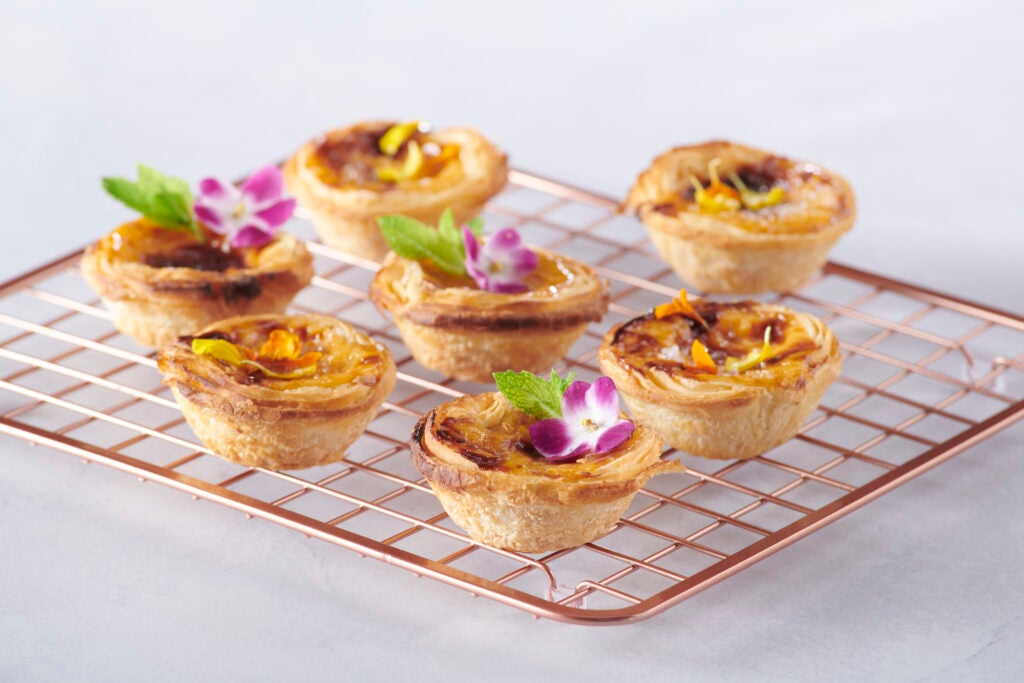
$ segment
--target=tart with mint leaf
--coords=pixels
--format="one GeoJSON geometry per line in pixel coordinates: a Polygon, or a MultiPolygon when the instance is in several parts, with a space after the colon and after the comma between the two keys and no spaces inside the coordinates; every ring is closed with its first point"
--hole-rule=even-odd
{"type": "Polygon", "coordinates": [[[493,372],[511,369],[538,372],[550,369],[583,333],[589,323],[601,320],[609,304],[609,286],[592,269],[577,261],[543,249],[524,246],[516,229],[507,227],[486,238],[481,238],[482,224],[478,219],[458,229],[451,211],[444,212],[436,229],[410,217],[397,215],[380,217],[381,232],[392,249],[371,284],[370,297],[378,308],[391,314],[407,347],[419,364],[460,380],[489,382],[493,372]]]}
{"type": "Polygon", "coordinates": [[[679,462],[661,460],[661,441],[655,433],[626,419],[619,409],[619,398],[613,381],[603,376],[590,383],[559,378],[553,371],[549,380],[526,372],[501,372],[494,375],[499,392],[463,396],[432,409],[417,424],[412,435],[412,457],[415,466],[425,477],[451,519],[479,543],[520,552],[541,553],[579,546],[607,533],[626,510],[638,490],[654,475],[685,470],[679,462]]]}
{"type": "Polygon", "coordinates": [[[104,178],[103,185],[112,196],[141,213],[142,217],[121,226],[86,250],[81,263],[83,276],[107,307],[118,330],[145,346],[160,347],[181,335],[193,333],[216,320],[243,314],[283,313],[295,294],[309,283],[313,274],[312,257],[302,242],[278,229],[292,214],[296,201],[284,196],[280,171],[271,165],[257,171],[238,187],[210,177],[199,184],[199,197],[194,197],[187,183],[140,164],[137,182],[122,178],[104,178]]]}
{"type": "Polygon", "coordinates": [[[396,368],[387,348],[343,322],[324,315],[261,315],[226,319],[162,348],[157,362],[190,427],[204,444],[221,457],[244,466],[295,470],[343,460],[346,450],[365,429],[395,385],[396,368]]]}
{"type": "Polygon", "coordinates": [[[849,184],[841,177],[818,166],[738,144],[720,141],[673,149],[659,156],[637,179],[623,206],[639,215],[660,253],[685,282],[710,293],[748,293],[789,290],[811,277],[825,262],[836,241],[853,226],[856,213],[854,194],[849,184]]]}
{"type": "Polygon", "coordinates": [[[689,302],[684,289],[676,300],[657,306],[653,311],[612,328],[606,335],[597,357],[602,371],[615,380],[634,419],[658,432],[666,443],[689,454],[718,459],[745,459],[760,455],[792,438],[818,405],[827,388],[839,376],[843,362],[835,335],[818,318],[782,306],[745,301],[723,303],[704,300],[689,302]]]}
{"type": "Polygon", "coordinates": [[[284,171],[289,189],[308,212],[324,243],[337,249],[379,262],[389,250],[376,224],[377,216],[399,213],[429,224],[436,223],[447,206],[458,222],[465,221],[479,214],[487,200],[500,191],[508,179],[507,157],[477,131],[467,128],[432,129],[425,121],[370,121],[331,131],[306,144],[285,164],[284,171]]]}

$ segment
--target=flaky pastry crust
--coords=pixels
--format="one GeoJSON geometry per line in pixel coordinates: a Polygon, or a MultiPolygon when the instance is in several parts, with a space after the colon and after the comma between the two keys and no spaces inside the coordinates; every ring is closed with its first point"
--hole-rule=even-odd
{"type": "Polygon", "coordinates": [[[213,268],[155,266],[150,263],[160,259],[170,262],[219,258],[225,255],[211,247],[207,252],[190,233],[163,229],[143,219],[123,225],[85,250],[81,263],[83,277],[98,294],[109,311],[118,330],[145,346],[160,347],[183,335],[194,333],[215,321],[234,316],[267,313],[282,313],[297,293],[310,282],[313,274],[312,257],[303,243],[287,233],[279,232],[267,246],[233,252],[233,264],[223,269],[224,262],[213,268]]]}
{"type": "Polygon", "coordinates": [[[548,371],[583,333],[590,322],[600,321],[607,310],[609,299],[609,285],[585,264],[546,250],[535,248],[540,264],[526,279],[529,290],[519,294],[500,294],[478,289],[469,277],[448,276],[418,262],[389,253],[370,286],[370,298],[378,308],[391,313],[406,345],[415,359],[424,366],[460,380],[491,382],[493,372],[508,370],[528,370],[535,373],[548,371]]]}
{"type": "Polygon", "coordinates": [[[396,368],[387,348],[339,320],[324,315],[264,316],[233,317],[210,326],[195,336],[201,338],[220,338],[255,349],[276,329],[288,329],[302,337],[305,348],[322,352],[314,376],[296,379],[277,379],[246,372],[209,356],[196,355],[191,349],[191,337],[184,337],[160,350],[158,364],[190,427],[204,444],[223,458],[250,467],[262,467],[275,470],[304,468],[338,461],[374,417],[396,382],[396,368]]]}
{"type": "Polygon", "coordinates": [[[835,334],[816,317],[779,306],[751,302],[719,303],[694,301],[694,307],[711,325],[710,332],[678,313],[658,321],[651,313],[609,329],[597,355],[601,371],[613,379],[635,420],[657,431],[668,445],[691,454],[715,459],[745,459],[760,455],[792,438],[821,401],[824,392],[841,373],[842,360],[835,334]],[[740,357],[761,345],[765,328],[771,325],[773,355],[763,364],[735,375],[721,370],[725,356],[740,357]],[[686,357],[694,337],[704,342],[719,366],[721,374],[708,374],[689,367],[686,357]]]}
{"type": "Polygon", "coordinates": [[[752,293],[766,291],[786,291],[806,280],[826,262],[830,250],[839,238],[852,227],[856,213],[854,193],[844,178],[813,164],[789,160],[766,151],[723,141],[716,141],[693,146],[677,147],[661,155],[638,178],[622,207],[638,213],[658,250],[683,280],[704,291],[715,293],[752,293]],[[743,210],[708,213],[700,211],[693,200],[692,174],[707,186],[709,161],[722,159],[718,171],[723,179],[736,172],[749,186],[781,186],[786,192],[785,200],[776,206],[755,210],[743,210]]]}
{"type": "Polygon", "coordinates": [[[495,392],[461,397],[432,409],[417,423],[412,436],[412,463],[425,476],[451,519],[479,543],[521,552],[538,553],[580,546],[608,532],[622,515],[637,492],[653,475],[685,470],[679,462],[661,460],[661,441],[654,432],[638,426],[628,441],[610,453],[600,456],[589,456],[573,463],[549,463],[522,444],[531,419],[509,404],[502,394],[495,392]]]}
{"type": "Polygon", "coordinates": [[[431,138],[441,144],[450,143],[460,145],[457,165],[450,171],[439,175],[395,184],[373,183],[326,183],[318,172],[321,162],[318,157],[318,150],[322,144],[366,131],[375,131],[377,138],[395,122],[371,121],[331,131],[301,147],[284,165],[283,172],[288,189],[308,212],[315,227],[326,245],[378,262],[389,252],[376,221],[378,215],[401,214],[431,225],[436,223],[446,208],[450,208],[457,223],[465,222],[480,214],[486,201],[499,192],[508,180],[507,156],[475,130],[468,128],[452,128],[430,132],[431,138]]]}

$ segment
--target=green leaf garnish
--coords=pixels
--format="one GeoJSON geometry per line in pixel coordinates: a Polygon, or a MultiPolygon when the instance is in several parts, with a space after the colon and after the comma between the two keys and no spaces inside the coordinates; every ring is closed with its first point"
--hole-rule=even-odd
{"type": "Polygon", "coordinates": [[[193,212],[193,195],[186,181],[178,178],[166,176],[152,168],[139,163],[137,182],[125,178],[109,177],[102,178],[103,187],[114,198],[140,213],[145,217],[160,226],[169,229],[190,231],[200,242],[206,241],[193,212]]]}
{"type": "MultiPolygon", "coordinates": [[[[400,215],[389,215],[378,217],[377,221],[383,236],[391,249],[400,256],[417,261],[430,261],[444,272],[454,275],[465,275],[465,250],[461,232],[456,226],[450,207],[442,215],[436,229],[412,218],[400,215]]],[[[482,221],[475,219],[468,224],[476,235],[482,228],[482,221]]]]}
{"type": "Polygon", "coordinates": [[[538,419],[562,418],[561,404],[563,395],[573,380],[574,375],[570,372],[566,379],[560,378],[552,369],[550,379],[545,379],[527,371],[506,371],[493,373],[497,388],[516,408],[538,419]]]}

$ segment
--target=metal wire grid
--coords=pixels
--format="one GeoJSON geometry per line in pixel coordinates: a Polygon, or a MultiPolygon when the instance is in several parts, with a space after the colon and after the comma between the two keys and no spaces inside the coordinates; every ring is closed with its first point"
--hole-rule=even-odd
{"type": "MultiPolygon", "coordinates": [[[[156,371],[153,356],[116,331],[77,271],[78,251],[0,287],[0,429],[226,505],[544,617],[579,623],[618,623],[652,616],[781,548],[1024,416],[1024,319],[833,263],[797,291],[771,299],[819,315],[836,331],[846,358],[843,374],[796,439],[754,460],[722,462],[669,453],[685,462],[689,472],[653,479],[611,533],[581,548],[542,555],[526,555],[477,545],[449,521],[408,457],[407,439],[421,413],[459,393],[480,391],[482,386],[454,381],[419,366],[407,353],[393,325],[373,308],[365,295],[376,265],[311,242],[318,275],[292,306],[297,311],[326,313],[347,320],[389,346],[399,367],[399,383],[382,411],[340,464],[286,473],[244,468],[217,458],[192,435],[156,371]]],[[[615,201],[516,171],[508,188],[490,205],[484,217],[491,228],[516,224],[530,243],[546,246],[594,264],[612,283],[612,303],[607,319],[589,329],[558,368],[588,380],[597,375],[596,353],[605,329],[675,295],[681,283],[658,257],[637,221],[615,214],[615,201]]],[[[307,222],[297,218],[289,228],[308,239],[315,236],[307,222]]]]}

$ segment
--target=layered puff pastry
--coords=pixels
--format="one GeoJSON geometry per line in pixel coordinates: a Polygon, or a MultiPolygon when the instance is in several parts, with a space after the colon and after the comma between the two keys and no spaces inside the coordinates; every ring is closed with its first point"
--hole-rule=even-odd
{"type": "Polygon", "coordinates": [[[209,326],[193,337],[184,337],[162,349],[157,362],[190,427],[205,445],[222,457],[245,466],[278,469],[306,468],[338,461],[374,417],[396,382],[396,368],[387,348],[343,322],[324,315],[264,316],[234,317],[209,326]]]}
{"type": "Polygon", "coordinates": [[[538,553],[580,546],[610,531],[646,480],[658,474],[683,470],[681,463],[661,460],[661,441],[653,431],[638,426],[626,441],[606,454],[585,456],[573,462],[548,462],[531,447],[528,427],[535,419],[513,407],[502,394],[495,392],[461,397],[432,409],[417,423],[412,436],[412,461],[427,480],[451,519],[479,543],[519,552],[538,553]]]}
{"type": "Polygon", "coordinates": [[[194,333],[215,321],[232,316],[265,313],[282,313],[298,291],[309,283],[313,275],[312,256],[301,241],[283,232],[276,233],[269,243],[261,247],[235,248],[228,246],[220,235],[205,230],[206,242],[201,244],[190,232],[167,230],[144,218],[121,226],[86,250],[81,261],[82,276],[98,294],[109,311],[118,330],[145,346],[160,347],[182,335],[194,333]]]}
{"type": "Polygon", "coordinates": [[[602,320],[609,303],[609,284],[583,263],[543,249],[532,248],[539,258],[536,268],[523,278],[525,291],[518,293],[498,293],[479,289],[469,275],[451,275],[438,270],[429,263],[411,260],[390,252],[371,284],[370,297],[378,308],[391,314],[404,342],[415,359],[424,366],[460,380],[491,382],[493,372],[508,370],[527,370],[535,373],[549,370],[584,332],[588,323],[602,320]]]}
{"type": "Polygon", "coordinates": [[[615,381],[634,419],[658,432],[668,445],[691,454],[715,459],[744,459],[757,456],[791,439],[818,405],[825,391],[840,374],[842,362],[837,339],[819,319],[781,306],[746,301],[727,303],[694,301],[695,318],[678,311],[661,318],[652,312],[614,327],[606,335],[598,354],[600,369],[615,381]]]}
{"type": "Polygon", "coordinates": [[[452,128],[434,131],[417,122],[370,121],[331,131],[305,145],[286,162],[283,170],[288,189],[309,213],[320,236],[327,245],[378,262],[387,254],[388,248],[377,225],[376,217],[387,214],[400,214],[434,225],[446,208],[451,208],[457,222],[461,223],[479,214],[487,200],[500,191],[507,181],[508,171],[506,155],[475,130],[468,128],[452,128]]]}
{"type": "Polygon", "coordinates": [[[623,206],[639,215],[660,253],[684,281],[709,293],[752,293],[766,291],[788,291],[807,279],[826,262],[829,250],[853,224],[856,212],[853,190],[843,178],[816,165],[793,160],[765,151],[729,142],[719,141],[677,148],[662,154],[638,177],[623,206]]]}

